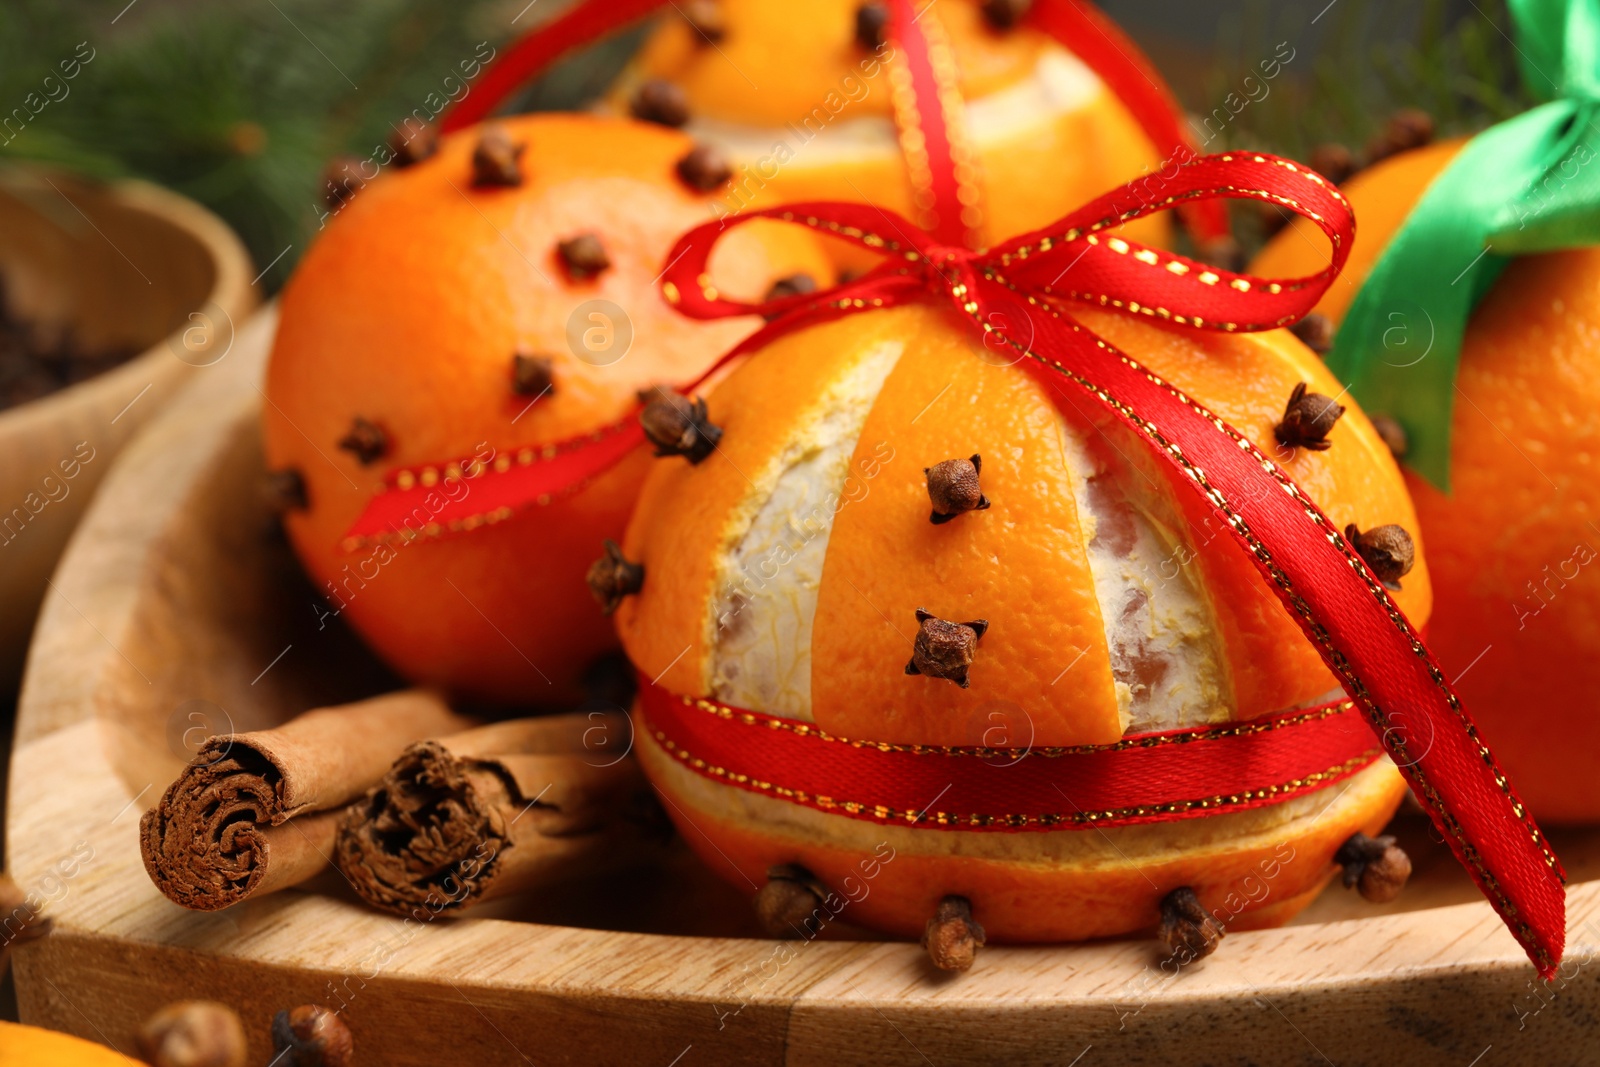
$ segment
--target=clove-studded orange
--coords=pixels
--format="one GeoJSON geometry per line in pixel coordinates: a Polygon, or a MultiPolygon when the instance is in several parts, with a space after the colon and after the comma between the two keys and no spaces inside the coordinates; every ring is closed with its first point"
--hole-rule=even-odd
{"type": "MultiPolygon", "coordinates": [[[[620,113],[648,111],[669,84],[686,111],[685,132],[722,148],[734,163],[731,181],[717,190],[717,203],[725,213],[806,200],[868,200],[915,220],[918,194],[903,154],[909,140],[896,134],[892,82],[895,47],[884,42],[885,5],[857,0],[813,0],[800,9],[770,0],[720,0],[718,33],[713,41],[682,8],[660,24],[612,92],[612,107],[620,113]]],[[[975,228],[987,241],[1031,230],[1111,187],[1161,166],[1161,157],[1128,109],[1083,62],[1043,32],[987,13],[978,0],[953,0],[924,9],[918,21],[947,41],[965,107],[962,116],[975,159],[974,187],[982,202],[966,205],[975,228]]],[[[1127,236],[1159,244],[1169,225],[1159,214],[1129,225],[1127,236]]],[[[840,245],[840,256],[853,266],[871,265],[871,258],[840,245]]]]}
{"type": "MultiPolygon", "coordinates": [[[[662,126],[584,116],[547,115],[511,119],[444,137],[437,153],[357,189],[309,250],[284,294],[263,411],[267,468],[297,492],[282,495],[288,535],[327,604],[318,610],[348,620],[386,661],[409,678],[489,700],[560,704],[575,698],[584,668],[615,645],[615,635],[593,601],[584,576],[602,538],[619,538],[649,460],[647,449],[571,497],[465,534],[346,548],[341,540],[390,470],[457,459],[501,457],[593,430],[626,414],[641,389],[686,381],[761,320],[694,323],[671,311],[653,285],[676,235],[709,216],[709,201],[674,173],[692,140],[662,126]]],[[[778,225],[732,236],[712,272],[726,288],[757,299],[778,280],[801,272],[829,279],[827,260],[812,237],[778,225]]],[[[471,491],[472,481],[439,476],[439,498],[471,491]]]]}
{"type": "MultiPolygon", "coordinates": [[[[784,335],[745,362],[708,396],[708,418],[722,429],[718,449],[697,466],[675,456],[656,460],[622,547],[645,577],[616,613],[625,646],[641,672],[669,691],[805,722],[855,742],[1013,747],[1111,744],[1130,734],[1245,719],[1334,699],[1337,682],[1237,543],[1130,431],[1086,398],[1059,409],[1042,383],[978,343],[947,310],[908,306],[867,311],[784,335]],[[981,456],[981,492],[988,506],[930,523],[930,476],[953,457],[981,456]]],[[[1249,898],[1228,929],[1285,921],[1334,875],[1333,853],[1355,833],[1377,834],[1406,788],[1386,758],[1339,783],[1284,802],[1192,820],[1085,830],[969,834],[861,821],[702,777],[641,729],[636,750],[692,848],[736,886],[761,885],[771,868],[802,869],[837,893],[886,840],[894,851],[865,896],[851,899],[849,921],[917,938],[949,897],[965,900],[983,941],[1069,940],[1156,929],[1165,894],[1186,885],[1206,904],[1249,898]],[[1270,894],[1257,892],[1270,867],[1270,894]]],[[[1338,527],[1417,526],[1395,459],[1354,403],[1326,431],[1326,450],[1280,446],[1273,434],[1297,385],[1331,397],[1340,391],[1318,358],[1286,329],[1257,334],[1196,333],[1096,310],[1074,309],[1082,323],[1212,409],[1284,466],[1338,527]]],[[[1394,599],[1417,625],[1430,616],[1429,570],[1420,548],[1394,599]]]]}
{"type": "MultiPolygon", "coordinates": [[[[1542,823],[1600,820],[1600,717],[1593,710],[1600,679],[1600,484],[1595,467],[1600,455],[1600,376],[1593,338],[1600,325],[1600,247],[1514,258],[1473,314],[1462,342],[1451,428],[1451,493],[1442,492],[1412,472],[1406,473],[1433,570],[1438,605],[1428,639],[1525,803],[1542,823]]],[[[1462,141],[1448,141],[1396,155],[1357,174],[1343,186],[1360,220],[1357,239],[1343,272],[1318,309],[1338,323],[1386,245],[1429,184],[1461,150],[1462,141]]],[[[1251,269],[1271,278],[1316,270],[1320,253],[1305,244],[1307,235],[1293,226],[1268,246],[1251,269]]],[[[1429,342],[1427,322],[1401,308],[1393,341],[1423,347],[1429,342]]]]}

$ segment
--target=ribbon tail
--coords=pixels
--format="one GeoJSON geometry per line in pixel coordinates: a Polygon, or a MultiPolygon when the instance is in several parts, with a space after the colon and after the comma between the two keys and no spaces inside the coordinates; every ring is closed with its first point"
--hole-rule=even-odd
{"type": "Polygon", "coordinates": [[[1027,346],[1011,342],[1065,412],[1070,410],[1069,387],[1081,390],[1139,433],[1178,474],[1173,481],[1204,497],[1359,706],[1453,850],[1541,973],[1547,977],[1561,960],[1565,933],[1565,873],[1492,756],[1436,662],[1375,577],[1335,527],[1270,458],[1194,400],[1048,306],[1031,305],[993,280],[982,281],[977,322],[1028,321],[1035,334],[1027,346]]]}

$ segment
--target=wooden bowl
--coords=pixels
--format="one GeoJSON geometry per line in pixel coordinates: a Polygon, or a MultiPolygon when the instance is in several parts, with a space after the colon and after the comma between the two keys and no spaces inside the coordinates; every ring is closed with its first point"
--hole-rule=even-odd
{"type": "Polygon", "coordinates": [[[1174,976],[1162,971],[1154,944],[1134,941],[984,949],[971,973],[953,977],[931,973],[918,946],[859,938],[777,943],[750,937],[749,906],[682,856],[659,870],[526,900],[491,916],[421,923],[378,915],[356,904],[335,876],[215,914],[187,913],[161,897],[146,878],[137,849],[137,820],[180,767],[186,728],[262,727],[314,703],[344,699],[393,684],[343,630],[318,630],[311,591],[257,498],[259,377],[275,319],[268,310],[241,331],[234,355],[198,379],[120,459],[70,547],[42,616],[22,701],[11,792],[10,865],[19,882],[54,900],[55,932],[14,955],[22,1019],[129,1049],[136,1024],[168,1000],[200,996],[233,1004],[247,1020],[254,1062],[267,1062],[267,1019],[280,1008],[313,1001],[341,1008],[355,1034],[360,1064],[855,1064],[1364,1063],[1467,1064],[1568,1061],[1592,1045],[1600,995],[1591,967],[1600,933],[1585,922],[1599,902],[1600,834],[1568,831],[1555,837],[1574,877],[1568,979],[1539,987],[1519,948],[1420,819],[1401,820],[1417,874],[1397,904],[1375,908],[1334,887],[1287,929],[1229,935],[1215,956],[1174,976]]]}
{"type": "Polygon", "coordinates": [[[0,622],[0,691],[12,691],[20,674],[27,640],[50,574],[80,514],[117,453],[199,367],[226,357],[235,329],[255,304],[250,257],[234,233],[210,212],[182,196],[136,180],[101,185],[52,171],[12,167],[0,169],[0,279],[10,315],[54,333],[67,330],[90,351],[132,350],[143,353],[104,373],[35,401],[0,412],[0,622]]]}

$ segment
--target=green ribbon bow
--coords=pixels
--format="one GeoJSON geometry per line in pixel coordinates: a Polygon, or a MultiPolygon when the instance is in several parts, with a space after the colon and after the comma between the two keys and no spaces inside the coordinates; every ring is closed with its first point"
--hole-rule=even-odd
{"type": "Polygon", "coordinates": [[[1369,412],[1389,414],[1402,425],[1410,441],[1406,463],[1441,490],[1450,489],[1450,432],[1460,347],[1470,314],[1513,256],[1600,244],[1600,0],[1509,0],[1523,76],[1533,93],[1549,101],[1478,134],[1434,180],[1379,259],[1345,317],[1327,364],[1369,412]]]}

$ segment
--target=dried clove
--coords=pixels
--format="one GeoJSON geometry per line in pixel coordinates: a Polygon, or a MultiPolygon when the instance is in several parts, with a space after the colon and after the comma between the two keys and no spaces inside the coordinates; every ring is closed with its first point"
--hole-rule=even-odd
{"type": "Polygon", "coordinates": [[[271,1031],[275,1052],[280,1058],[273,1060],[275,1067],[348,1067],[353,1061],[353,1038],[348,1028],[335,1012],[318,1004],[300,1006],[278,1013],[273,1019],[271,1031]]]}
{"type": "Polygon", "coordinates": [[[308,506],[308,494],[303,477],[297,468],[287,468],[266,472],[262,479],[261,490],[263,499],[274,512],[280,514],[293,510],[306,510],[308,506]]]}
{"type": "Polygon", "coordinates": [[[209,1001],[183,1001],[163,1007],[142,1025],[135,1038],[142,1058],[153,1067],[245,1067],[248,1053],[244,1027],[238,1015],[226,1005],[209,1001]]]}
{"type": "Polygon", "coordinates": [[[353,454],[363,466],[369,466],[381,458],[388,452],[390,444],[388,436],[382,427],[359,416],[353,419],[351,429],[338,443],[338,447],[353,454]]]}
{"type": "Polygon", "coordinates": [[[1186,963],[1203,958],[1213,952],[1225,933],[1211,913],[1201,903],[1191,886],[1181,886],[1167,894],[1160,903],[1159,935],[1174,957],[1183,957],[1182,962],[1186,963]]]}
{"type": "Polygon", "coordinates": [[[640,421],[648,440],[655,445],[657,457],[682,455],[693,465],[697,465],[710,455],[722,437],[722,429],[708,420],[706,401],[702,398],[691,399],[664,387],[657,388],[640,396],[647,401],[640,413],[640,421]]]}
{"type": "Polygon", "coordinates": [[[980,490],[981,455],[975,454],[968,459],[948,459],[924,470],[932,506],[931,522],[936,525],[945,523],[967,511],[988,509],[992,504],[980,490]]]}
{"type": "Polygon", "coordinates": [[[558,253],[569,280],[586,280],[611,267],[611,260],[598,235],[592,232],[586,232],[558,243],[558,253]]]}
{"type": "Polygon", "coordinates": [[[396,165],[402,168],[411,166],[435,155],[439,149],[439,135],[437,129],[430,124],[407,121],[402,128],[396,128],[390,137],[388,144],[396,165]]]}
{"type": "Polygon", "coordinates": [[[1392,417],[1384,414],[1374,414],[1370,420],[1375,430],[1396,459],[1404,458],[1409,449],[1409,438],[1403,426],[1392,417]]]}
{"type": "Polygon", "coordinates": [[[1274,433],[1279,443],[1287,447],[1302,447],[1315,451],[1324,451],[1332,446],[1327,436],[1346,409],[1330,398],[1321,394],[1308,392],[1306,383],[1300,382],[1292,391],[1283,419],[1275,428],[1274,433]]]}
{"type": "Polygon", "coordinates": [[[514,143],[505,129],[499,126],[488,126],[483,131],[472,155],[473,185],[477,187],[510,187],[522,184],[521,158],[526,148],[526,144],[514,143]]]}
{"type": "Polygon", "coordinates": [[[1366,163],[1370,165],[1406,151],[1424,146],[1432,141],[1435,130],[1434,120],[1427,112],[1413,108],[1400,110],[1391,116],[1380,131],[1367,143],[1365,150],[1366,163]]]}
{"type": "Polygon", "coordinates": [[[922,940],[922,944],[935,967],[947,971],[966,971],[973,965],[977,951],[985,945],[985,932],[982,926],[973,921],[970,903],[967,898],[953,895],[944,897],[937,906],[934,916],[927,922],[922,940]]]}
{"type": "Polygon", "coordinates": [[[1386,835],[1374,838],[1357,831],[1335,853],[1334,862],[1343,867],[1343,883],[1346,888],[1357,887],[1362,898],[1375,903],[1384,903],[1394,900],[1407,882],[1412,870],[1412,864],[1407,855],[1396,843],[1396,837],[1386,835]]]}
{"type": "Polygon", "coordinates": [[[969,687],[968,671],[974,660],[978,642],[988,629],[988,620],[954,623],[939,619],[920,607],[915,613],[920,626],[914,642],[913,654],[905,669],[906,675],[921,675],[953,681],[964,689],[969,687]]]}
{"type": "Polygon", "coordinates": [[[981,12],[988,25],[994,29],[1002,31],[1013,29],[1028,13],[1032,6],[1032,0],[984,0],[981,7],[981,12]]]}
{"type": "Polygon", "coordinates": [[[1352,522],[1344,530],[1345,537],[1386,588],[1396,592],[1401,589],[1400,579],[1412,570],[1415,562],[1415,543],[1407,531],[1399,525],[1385,524],[1363,532],[1352,522]]]}
{"type": "Polygon", "coordinates": [[[875,0],[870,0],[857,8],[855,20],[855,40],[860,47],[868,51],[875,51],[883,46],[886,40],[886,33],[889,20],[889,12],[886,4],[875,0]]]}
{"type": "Polygon", "coordinates": [[[553,371],[555,362],[549,357],[517,352],[513,358],[513,390],[516,395],[537,397],[554,390],[553,371]]]}
{"type": "Polygon", "coordinates": [[[1246,257],[1243,249],[1232,235],[1224,235],[1207,238],[1198,242],[1196,257],[1199,261],[1233,273],[1241,273],[1246,265],[1246,257]]]}
{"type": "Polygon", "coordinates": [[[726,21],[720,3],[716,0],[686,0],[677,6],[682,16],[700,39],[699,43],[709,43],[714,44],[719,42],[726,36],[726,21]]]}
{"type": "Polygon", "coordinates": [[[1330,319],[1326,316],[1312,311],[1290,327],[1290,331],[1317,355],[1325,355],[1332,350],[1336,331],[1330,319]]]}
{"type": "Polygon", "coordinates": [[[607,538],[603,544],[604,555],[591,564],[586,576],[586,582],[605,615],[611,615],[618,609],[624,597],[638,593],[642,587],[645,571],[643,565],[629,560],[623,554],[619,544],[607,538]]]}
{"type": "Polygon", "coordinates": [[[650,79],[641,84],[632,99],[630,109],[633,116],[639,120],[674,128],[682,127],[689,121],[690,113],[687,95],[681,87],[675,83],[664,79],[650,79]]]}
{"type": "Polygon", "coordinates": [[[694,146],[676,163],[676,172],[682,181],[697,191],[708,192],[726,183],[732,176],[732,168],[725,154],[713,145],[701,143],[694,146]]]}
{"type": "Polygon", "coordinates": [[[1308,162],[1311,169],[1336,185],[1343,185],[1358,169],[1354,155],[1346,145],[1330,142],[1317,145],[1311,151],[1308,162]]]}
{"type": "Polygon", "coordinates": [[[764,931],[772,937],[794,939],[812,936],[806,924],[816,922],[816,910],[829,895],[827,890],[810,871],[800,865],[784,864],[768,868],[768,880],[758,892],[754,900],[756,915],[764,931]]]}
{"type": "Polygon", "coordinates": [[[357,171],[364,161],[355,156],[340,156],[331,161],[323,171],[324,201],[330,209],[338,210],[354,196],[365,184],[365,180],[361,178],[357,171]]]}

